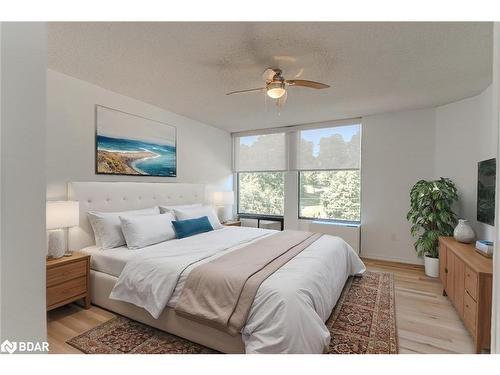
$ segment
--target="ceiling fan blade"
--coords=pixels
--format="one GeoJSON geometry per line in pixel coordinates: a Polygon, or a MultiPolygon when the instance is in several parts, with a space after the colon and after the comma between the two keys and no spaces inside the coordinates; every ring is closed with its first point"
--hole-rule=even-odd
{"type": "Polygon", "coordinates": [[[230,95],[234,94],[245,93],[249,92],[260,91],[265,90],[265,87],[261,88],[256,88],[244,90],[233,91],[228,93],[226,93],[226,95],[230,95]]]}
{"type": "Polygon", "coordinates": [[[329,85],[318,82],[306,80],[287,80],[284,82],[292,86],[299,86],[317,89],[323,89],[331,87],[329,85]]]}

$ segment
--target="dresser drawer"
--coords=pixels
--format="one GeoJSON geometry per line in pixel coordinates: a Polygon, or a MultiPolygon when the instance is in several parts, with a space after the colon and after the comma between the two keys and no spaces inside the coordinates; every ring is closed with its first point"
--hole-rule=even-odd
{"type": "Polygon", "coordinates": [[[87,262],[84,258],[83,260],[67,264],[62,264],[47,270],[46,279],[48,287],[53,286],[78,277],[85,276],[87,271],[87,262]]]}
{"type": "Polygon", "coordinates": [[[465,270],[465,288],[468,292],[471,297],[476,301],[477,301],[478,278],[478,277],[477,273],[473,271],[468,267],[466,267],[465,270]]]}
{"type": "Polygon", "coordinates": [[[51,308],[51,306],[70,299],[83,294],[87,292],[87,278],[88,277],[84,276],[47,288],[47,306],[51,308]]]}
{"type": "Polygon", "coordinates": [[[476,301],[469,295],[466,290],[464,297],[464,322],[466,326],[470,331],[471,335],[475,336],[476,334],[477,307],[476,301]]]}

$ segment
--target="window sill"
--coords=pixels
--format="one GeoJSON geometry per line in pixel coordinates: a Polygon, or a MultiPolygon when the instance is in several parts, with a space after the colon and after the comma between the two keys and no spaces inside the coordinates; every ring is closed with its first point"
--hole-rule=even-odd
{"type": "Polygon", "coordinates": [[[284,216],[276,215],[262,214],[244,213],[238,213],[237,215],[242,218],[253,219],[272,220],[283,220],[284,218],[284,216]]]}
{"type": "Polygon", "coordinates": [[[307,222],[316,224],[327,225],[332,225],[350,227],[359,227],[361,226],[361,222],[342,221],[334,220],[323,219],[305,218],[299,218],[299,221],[307,222]]]}

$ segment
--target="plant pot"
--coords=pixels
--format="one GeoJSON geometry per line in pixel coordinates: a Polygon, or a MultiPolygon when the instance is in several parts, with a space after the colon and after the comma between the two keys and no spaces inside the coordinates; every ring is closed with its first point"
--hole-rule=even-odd
{"type": "Polygon", "coordinates": [[[424,258],[425,274],[430,277],[435,277],[433,278],[439,277],[439,258],[434,258],[426,256],[424,256],[424,258]]]}

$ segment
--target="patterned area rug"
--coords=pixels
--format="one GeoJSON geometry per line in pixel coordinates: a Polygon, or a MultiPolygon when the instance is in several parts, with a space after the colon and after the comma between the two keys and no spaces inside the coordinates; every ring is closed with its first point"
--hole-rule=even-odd
{"type": "MultiPolygon", "coordinates": [[[[361,277],[351,277],[347,282],[336,306],[326,324],[331,333],[331,342],[327,354],[396,354],[398,349],[394,300],[394,285],[392,273],[367,272],[361,277]]],[[[67,343],[85,353],[92,354],[199,354],[218,353],[213,350],[182,338],[166,333],[124,317],[118,316],[82,334],[67,341],[67,343]]]]}
{"type": "Polygon", "coordinates": [[[326,324],[331,334],[331,340],[328,353],[335,354],[398,354],[398,343],[396,325],[393,273],[372,272],[368,271],[361,277],[353,277],[348,280],[333,312],[326,324]]]}

